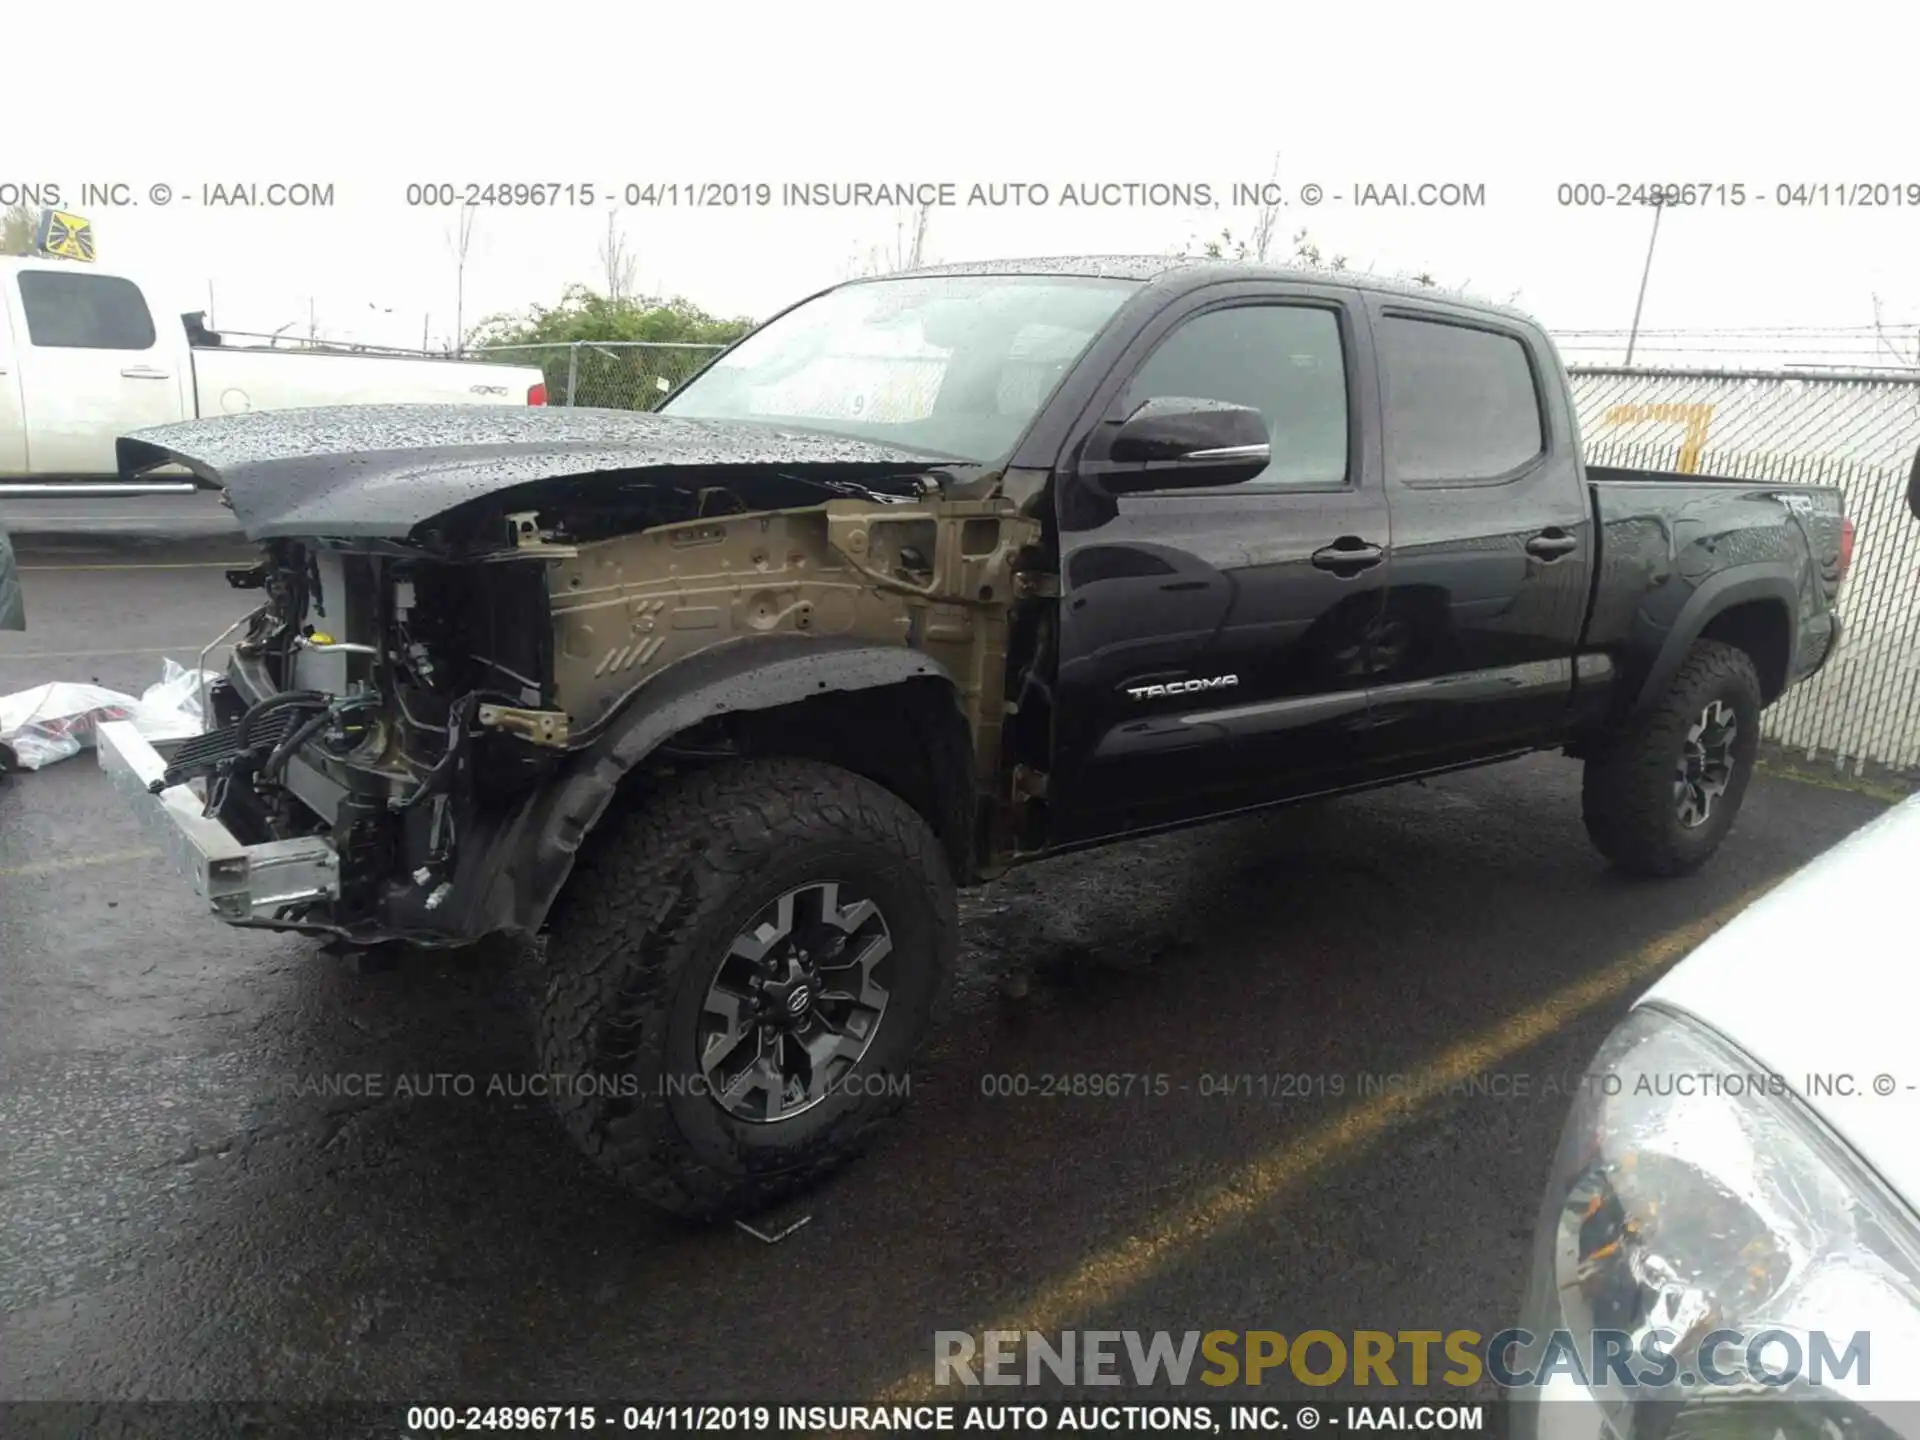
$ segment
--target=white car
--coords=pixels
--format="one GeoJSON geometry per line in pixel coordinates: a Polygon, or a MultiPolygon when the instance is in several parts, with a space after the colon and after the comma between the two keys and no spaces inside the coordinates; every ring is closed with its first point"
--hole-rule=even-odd
{"type": "Polygon", "coordinates": [[[358,404],[543,405],[546,399],[543,372],[539,368],[473,360],[235,346],[201,327],[198,314],[172,313],[149,301],[156,288],[87,263],[52,259],[0,258],[0,495],[165,493],[193,488],[184,478],[125,484],[117,479],[116,438],[156,425],[255,411],[358,404]]]}
{"type": "Polygon", "coordinates": [[[1920,1435],[1920,965],[1909,886],[1920,882],[1920,795],[1901,803],[1797,873],[1710,938],[1644,995],[1599,1052],[1565,1127],[1543,1207],[1521,1328],[1535,1339],[1514,1351],[1510,1378],[1522,1434],[1630,1439],[1658,1435],[1920,1435]],[[1755,1396],[1793,1403],[1734,1411],[1721,1405],[1755,1396]],[[1554,1331],[1567,1358],[1542,1365],[1554,1331]],[[1594,1356],[1631,1350],[1609,1374],[1594,1356]],[[1665,1354],[1670,1371],[1642,1357],[1665,1354]]]}

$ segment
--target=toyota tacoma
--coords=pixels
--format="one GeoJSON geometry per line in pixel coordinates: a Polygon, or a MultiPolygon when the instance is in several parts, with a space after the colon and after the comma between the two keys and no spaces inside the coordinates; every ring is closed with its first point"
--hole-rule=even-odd
{"type": "Polygon", "coordinates": [[[540,967],[535,1030],[565,1128],[597,1163],[666,1210],[709,1217],[759,1206],[847,1158],[900,1103],[912,1058],[942,1008],[956,954],[956,891],[1038,858],[1235,813],[1557,749],[1583,762],[1585,825],[1602,855],[1626,872],[1673,877],[1705,862],[1733,824],[1755,762],[1761,711],[1832,656],[1852,532],[1835,489],[1586,467],[1562,364],[1543,329],[1520,313],[1371,281],[1210,261],[1119,257],[960,265],[838,285],[792,306],[731,347],[650,412],[398,406],[265,413],[144,430],[118,441],[125,477],[174,464],[221,491],[261,558],[228,578],[250,598],[205,733],[163,759],[126,726],[102,727],[101,762],[172,846],[218,920],[365,945],[527,936],[540,967]]]}

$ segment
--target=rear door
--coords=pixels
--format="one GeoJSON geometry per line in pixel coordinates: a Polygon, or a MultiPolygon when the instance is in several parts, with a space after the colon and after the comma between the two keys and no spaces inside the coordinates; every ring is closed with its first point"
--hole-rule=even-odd
{"type": "Polygon", "coordinates": [[[1377,759],[1388,771],[1410,770],[1507,751],[1556,736],[1572,696],[1573,664],[1586,610],[1594,542],[1592,518],[1562,372],[1546,340],[1530,327],[1498,315],[1374,294],[1369,302],[1380,375],[1385,484],[1393,525],[1393,577],[1385,614],[1376,634],[1371,716],[1377,759]]]}
{"type": "Polygon", "coordinates": [[[115,474],[115,439],[126,431],[188,418],[185,341],[165,344],[139,286],[124,278],[92,271],[79,264],[50,262],[16,271],[19,331],[16,336],[22,398],[30,434],[31,473],[40,477],[97,477],[115,474]]]}
{"type": "Polygon", "coordinates": [[[1189,397],[1254,405],[1268,420],[1273,457],[1266,473],[1239,486],[1121,495],[1101,524],[1077,520],[1071,459],[1060,474],[1062,586],[1054,768],[1050,786],[1059,838],[1068,842],[1169,823],[1336,786],[1364,763],[1367,690],[1364,635],[1384,602],[1389,534],[1374,428],[1362,422],[1377,404],[1358,298],[1340,287],[1280,286],[1241,282],[1192,291],[1149,322],[1119,362],[1078,431],[1089,457],[1104,427],[1154,398],[1189,397]]]}

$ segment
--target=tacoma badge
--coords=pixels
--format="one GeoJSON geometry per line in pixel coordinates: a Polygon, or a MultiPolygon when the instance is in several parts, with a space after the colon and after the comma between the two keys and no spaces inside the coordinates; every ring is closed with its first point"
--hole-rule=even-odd
{"type": "Polygon", "coordinates": [[[1128,687],[1127,693],[1137,700],[1203,691],[1238,685],[1238,675],[1229,674],[1219,676],[1128,687]]]}

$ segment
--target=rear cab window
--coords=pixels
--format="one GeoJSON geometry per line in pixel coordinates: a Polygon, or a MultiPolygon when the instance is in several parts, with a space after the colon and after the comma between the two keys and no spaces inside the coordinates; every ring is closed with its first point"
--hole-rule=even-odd
{"type": "Polygon", "coordinates": [[[1379,357],[1387,478],[1405,484],[1487,484],[1516,478],[1547,448],[1541,383],[1527,345],[1515,334],[1475,325],[1469,320],[1388,312],[1376,325],[1375,341],[1379,357]]]}

